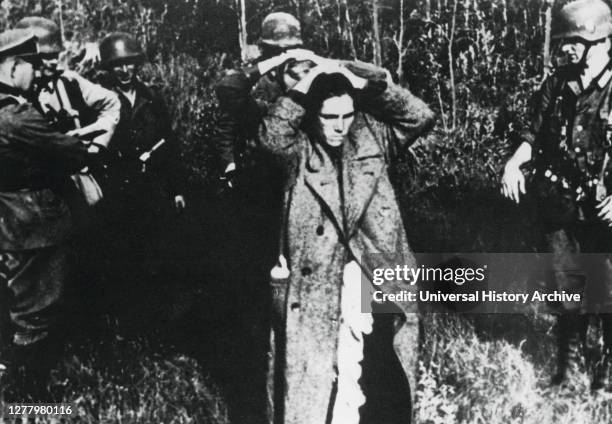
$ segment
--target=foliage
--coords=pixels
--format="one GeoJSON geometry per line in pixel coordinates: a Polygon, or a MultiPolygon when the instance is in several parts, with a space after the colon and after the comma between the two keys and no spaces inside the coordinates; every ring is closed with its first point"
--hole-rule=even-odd
{"type": "Polygon", "coordinates": [[[568,383],[560,387],[550,387],[548,381],[550,373],[550,350],[554,345],[554,335],[546,316],[536,316],[531,318],[530,326],[539,331],[523,335],[517,345],[512,344],[502,338],[503,332],[495,333],[499,340],[485,340],[478,336],[477,328],[485,321],[497,320],[509,329],[508,320],[515,318],[504,315],[476,316],[466,320],[457,316],[427,316],[425,326],[428,336],[425,343],[418,390],[417,422],[427,424],[466,423],[482,423],[501,424],[516,423],[529,424],[552,423],[602,423],[611,421],[610,395],[600,394],[593,396],[589,389],[589,379],[585,373],[572,374],[568,383]],[[538,337],[530,352],[525,347],[527,338],[538,337]]]}
{"type": "Polygon", "coordinates": [[[108,342],[86,348],[71,348],[70,353],[55,374],[55,390],[63,391],[63,400],[76,406],[78,422],[133,423],[184,423],[223,424],[227,422],[227,415],[222,402],[208,379],[204,377],[195,360],[182,355],[161,355],[159,349],[153,348],[143,340],[128,342],[108,342]]]}
{"type": "Polygon", "coordinates": [[[212,178],[211,170],[215,169],[214,160],[215,156],[211,145],[203,141],[210,139],[212,134],[216,117],[217,104],[211,82],[217,77],[220,67],[220,57],[212,57],[207,63],[201,64],[189,55],[181,54],[162,62],[157,62],[144,67],[142,71],[143,79],[160,86],[165,97],[169,100],[170,112],[173,119],[173,126],[181,145],[181,154],[184,165],[192,182],[201,185],[212,178]]]}

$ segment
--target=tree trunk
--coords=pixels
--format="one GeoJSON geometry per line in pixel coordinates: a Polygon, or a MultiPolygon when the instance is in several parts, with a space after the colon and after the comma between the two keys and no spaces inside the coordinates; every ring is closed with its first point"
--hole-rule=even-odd
{"type": "Polygon", "coordinates": [[[239,45],[241,53],[241,59],[244,63],[247,59],[248,54],[247,51],[247,39],[246,16],[246,9],[245,0],[236,0],[237,17],[238,21],[239,35],[239,45]]]}
{"type": "MultiPolygon", "coordinates": [[[[324,22],[323,14],[319,0],[314,0],[315,10],[319,19],[320,24],[322,29],[323,28],[324,22]]],[[[322,30],[323,36],[323,38],[325,43],[326,51],[329,52],[330,47],[329,36],[326,30],[322,30]]]]}
{"type": "Polygon", "coordinates": [[[372,0],[372,20],[373,42],[373,56],[374,64],[378,66],[382,66],[381,43],[380,37],[379,16],[379,0],[372,0]]]}
{"type": "Polygon", "coordinates": [[[63,17],[63,4],[62,0],[58,0],[59,19],[60,33],[60,34],[62,45],[65,43],[65,31],[63,17]]]}
{"type": "Polygon", "coordinates": [[[350,17],[349,8],[346,0],[343,0],[342,3],[344,8],[345,18],[345,30],[347,34],[348,38],[349,45],[353,59],[357,59],[357,54],[354,42],[353,32],[352,25],[350,17]]]}
{"type": "Polygon", "coordinates": [[[451,128],[453,131],[456,127],[457,111],[457,106],[456,89],[454,69],[454,63],[453,48],[456,26],[456,22],[457,8],[458,0],[454,0],[452,12],[451,26],[450,30],[450,34],[448,38],[448,50],[449,72],[449,77],[451,96],[451,128]]]}
{"type": "Polygon", "coordinates": [[[545,19],[545,39],[543,49],[543,67],[544,79],[552,72],[552,67],[550,50],[551,34],[552,8],[554,0],[549,0],[546,2],[545,19]]]}
{"type": "Polygon", "coordinates": [[[404,35],[405,31],[404,6],[404,0],[400,0],[399,20],[399,33],[394,39],[395,44],[397,49],[398,57],[398,62],[396,72],[399,81],[401,82],[403,79],[403,61],[406,50],[403,46],[404,35]]]}

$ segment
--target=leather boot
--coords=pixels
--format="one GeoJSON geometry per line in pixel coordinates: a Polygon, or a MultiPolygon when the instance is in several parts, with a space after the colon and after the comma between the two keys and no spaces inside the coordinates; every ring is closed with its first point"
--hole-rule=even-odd
{"type": "Polygon", "coordinates": [[[608,392],[612,392],[612,381],[611,377],[612,367],[612,314],[603,314],[600,316],[602,325],[603,347],[601,353],[597,359],[594,370],[593,380],[590,388],[595,391],[603,389],[608,392]]]}
{"type": "Polygon", "coordinates": [[[563,314],[558,317],[558,338],[557,367],[555,375],[552,377],[551,384],[558,385],[566,381],[569,376],[584,371],[585,367],[585,355],[586,333],[588,322],[588,316],[577,314],[563,314]]]}

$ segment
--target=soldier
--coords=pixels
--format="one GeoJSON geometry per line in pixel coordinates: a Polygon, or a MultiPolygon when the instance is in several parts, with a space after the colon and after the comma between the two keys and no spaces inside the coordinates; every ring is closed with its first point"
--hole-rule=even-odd
{"type": "Polygon", "coordinates": [[[312,423],[329,422],[346,424],[364,422],[409,423],[411,415],[408,376],[415,391],[416,358],[418,350],[418,321],[413,303],[399,305],[402,310],[393,336],[394,314],[361,314],[361,274],[372,273],[373,264],[368,252],[387,257],[384,263],[416,265],[408,244],[388,170],[390,156],[405,154],[409,145],[433,125],[433,112],[409,91],[387,82],[384,78],[365,80],[345,67],[327,60],[316,59],[317,66],[272,105],[259,128],[262,146],[277,155],[285,166],[286,194],[280,266],[274,269],[273,275],[284,277],[274,282],[275,316],[272,351],[271,378],[274,422],[293,423],[312,423]],[[380,374],[385,376],[384,384],[380,384],[380,374]]]}
{"type": "MultiPolygon", "coordinates": [[[[66,185],[70,183],[69,176],[85,166],[88,149],[92,153],[99,151],[96,145],[87,146],[77,138],[59,133],[52,125],[32,104],[34,69],[39,63],[35,38],[29,30],[15,29],[0,34],[0,160],[0,280],[2,284],[3,320],[9,315],[12,329],[12,343],[4,337],[2,348],[5,367],[9,366],[9,374],[18,377],[26,391],[36,399],[41,400],[50,370],[61,354],[61,343],[56,325],[65,286],[71,273],[72,257],[68,242],[73,225],[64,194],[66,185]]],[[[25,400],[22,394],[15,394],[17,400],[25,400]]]]}
{"type": "Polygon", "coordinates": [[[80,137],[89,135],[90,140],[103,146],[107,146],[119,121],[121,104],[117,95],[111,91],[89,81],[73,71],[62,69],[58,66],[60,54],[62,53],[62,43],[60,29],[56,23],[48,19],[40,17],[27,17],[22,19],[16,24],[16,28],[29,29],[37,36],[43,67],[39,77],[36,82],[38,92],[38,101],[43,112],[55,121],[61,131],[80,137]]]}
{"type": "MultiPolygon", "coordinates": [[[[240,70],[230,70],[218,83],[215,88],[220,103],[222,115],[218,121],[215,137],[213,141],[219,155],[225,180],[231,186],[235,183],[233,179],[248,165],[248,146],[257,136],[257,129],[260,116],[265,114],[268,106],[274,102],[283,92],[287,84],[292,84],[289,74],[299,79],[301,73],[307,70],[311,64],[307,61],[312,52],[301,49],[302,45],[300,23],[294,16],[283,12],[274,12],[265,17],[262,23],[261,34],[259,46],[261,55],[256,64],[240,70]],[[291,72],[285,72],[286,65],[291,65],[291,72]],[[249,92],[251,96],[244,95],[249,92]]],[[[249,170],[243,173],[249,174],[249,170]]]]}
{"type": "MultiPolygon", "coordinates": [[[[116,283],[123,282],[122,291],[131,291],[133,296],[121,296],[125,303],[137,302],[120,308],[125,312],[133,311],[135,304],[146,305],[146,300],[137,298],[150,292],[140,285],[152,279],[161,279],[162,267],[166,266],[168,259],[163,240],[173,209],[179,211],[185,207],[183,172],[179,163],[178,145],[172,129],[172,122],[164,99],[158,87],[145,85],[138,77],[139,67],[145,62],[145,55],[141,47],[133,37],[125,33],[111,33],[100,42],[100,65],[109,75],[108,85],[119,97],[121,104],[121,118],[108,148],[108,196],[105,203],[106,223],[110,236],[107,246],[113,250],[112,267],[117,273],[116,283]]],[[[144,323],[150,318],[145,315],[139,318],[144,323]]],[[[133,316],[125,321],[132,321],[133,316]]]]}
{"type": "MultiPolygon", "coordinates": [[[[74,71],[63,69],[59,64],[63,49],[60,27],[54,22],[45,18],[32,16],[21,19],[15,27],[31,30],[37,37],[42,63],[42,68],[35,81],[35,88],[39,107],[48,119],[53,122],[59,131],[84,139],[107,148],[120,118],[121,103],[116,93],[84,78],[74,71]]],[[[100,185],[104,185],[105,173],[101,155],[96,163],[90,164],[91,169],[84,169],[72,176],[77,189],[70,198],[70,205],[78,227],[75,241],[78,245],[79,257],[79,278],[66,296],[74,312],[79,312],[78,319],[82,322],[95,323],[103,312],[91,313],[103,305],[96,305],[98,296],[92,295],[104,285],[101,277],[104,264],[100,259],[99,246],[91,243],[91,236],[100,217],[95,217],[100,210],[91,207],[100,201],[103,194],[100,185]]],[[[91,336],[93,327],[83,326],[79,329],[84,335],[91,336]]]]}
{"type": "MultiPolygon", "coordinates": [[[[554,10],[552,38],[559,41],[564,62],[543,84],[536,98],[530,129],[522,134],[522,143],[506,164],[502,179],[502,193],[517,203],[526,192],[526,185],[521,166],[534,159],[536,164],[533,190],[539,199],[539,211],[546,234],[546,242],[553,259],[554,285],[556,289],[586,294],[588,302],[565,302],[559,306],[557,371],[552,380],[553,384],[559,384],[583,365],[588,319],[584,312],[610,311],[612,282],[609,275],[609,260],[602,254],[590,265],[577,263],[574,254],[585,253],[608,253],[612,251],[612,233],[609,228],[612,221],[612,187],[609,175],[612,134],[611,92],[612,86],[612,64],[610,60],[612,25],[612,12],[603,0],[573,0],[560,3],[554,10]]],[[[609,373],[612,350],[612,315],[605,313],[598,315],[602,323],[604,347],[598,358],[592,384],[592,389],[612,389],[609,373]]]]}
{"type": "Polygon", "coordinates": [[[227,389],[236,395],[229,400],[248,399],[243,405],[229,404],[230,417],[236,422],[265,422],[265,374],[268,331],[267,311],[269,271],[277,258],[278,224],[282,195],[282,184],[277,163],[271,155],[258,149],[258,127],[269,106],[290,86],[303,76],[312,64],[306,61],[314,54],[301,48],[300,24],[295,17],[286,13],[271,13],[263,19],[259,45],[261,56],[256,63],[241,69],[228,71],[215,87],[220,106],[220,113],[212,140],[219,156],[223,195],[219,200],[222,231],[210,232],[212,236],[216,236],[225,262],[218,268],[219,279],[229,282],[225,289],[232,293],[233,304],[223,304],[230,314],[238,308],[241,312],[233,330],[244,335],[237,340],[236,353],[249,348],[254,359],[245,364],[239,356],[230,362],[241,365],[224,373],[233,375],[227,380],[241,382],[227,389]],[[245,374],[256,376],[246,384],[239,377],[245,374]]]}

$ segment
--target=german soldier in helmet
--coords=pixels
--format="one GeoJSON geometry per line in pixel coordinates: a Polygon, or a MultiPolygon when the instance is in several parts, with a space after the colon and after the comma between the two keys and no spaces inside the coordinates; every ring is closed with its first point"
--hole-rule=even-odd
{"type": "Polygon", "coordinates": [[[502,180],[502,193],[518,204],[529,188],[538,199],[539,216],[546,231],[545,242],[552,258],[552,282],[554,289],[583,294],[583,302],[564,302],[558,305],[558,352],[557,371],[553,378],[554,385],[572,380],[568,376],[574,371],[584,368],[586,335],[588,324],[586,312],[595,312],[602,322],[604,346],[595,363],[592,389],[612,389],[609,373],[612,356],[612,282],[609,271],[610,262],[606,253],[612,252],[612,182],[610,178],[612,134],[612,65],[610,57],[612,26],[612,13],[608,4],[601,0],[573,0],[558,3],[553,11],[552,38],[559,43],[561,59],[554,73],[544,82],[535,99],[531,127],[522,133],[522,143],[506,164],[502,180]],[[532,159],[535,164],[532,183],[527,187],[521,167],[532,159]],[[582,253],[600,253],[596,256],[576,256],[582,253]]]}
{"type": "Polygon", "coordinates": [[[159,87],[143,83],[139,77],[139,69],[146,59],[140,44],[131,35],[124,33],[112,33],[104,38],[99,44],[101,68],[108,74],[108,87],[118,95],[121,103],[121,117],[108,149],[108,194],[105,204],[106,218],[109,234],[108,242],[114,251],[112,268],[118,273],[113,280],[122,285],[122,291],[127,290],[124,305],[119,305],[119,315],[134,312],[131,316],[118,317],[122,330],[136,329],[159,311],[147,311],[148,315],[140,307],[148,306],[144,294],[151,293],[154,281],[160,282],[162,269],[166,266],[166,251],[155,247],[166,244],[159,238],[165,234],[174,210],[182,210],[185,206],[183,173],[179,161],[179,151],[168,109],[159,87]]]}
{"type": "Polygon", "coordinates": [[[57,325],[64,289],[71,273],[73,255],[68,245],[73,224],[64,193],[71,175],[85,166],[88,152],[98,152],[97,146],[88,146],[79,139],[59,132],[34,106],[32,90],[35,70],[40,65],[35,36],[26,29],[15,29],[0,33],[0,155],[0,281],[2,294],[2,322],[10,318],[10,339],[5,332],[1,334],[2,366],[13,378],[14,387],[24,389],[13,393],[13,401],[36,400],[48,400],[45,389],[50,370],[59,358],[62,345],[57,325]]]}
{"type": "Polygon", "coordinates": [[[238,307],[242,308],[241,320],[236,323],[236,331],[250,336],[242,338],[245,349],[253,349],[256,360],[245,364],[250,370],[234,369],[236,381],[240,381],[238,375],[246,373],[261,377],[227,389],[233,391],[241,390],[246,392],[242,398],[249,399],[249,404],[229,405],[230,416],[234,421],[265,422],[265,378],[267,337],[265,307],[267,300],[269,271],[278,257],[277,243],[282,194],[282,179],[278,178],[277,164],[272,156],[257,149],[259,125],[269,106],[291,85],[298,81],[312,65],[308,60],[314,54],[302,48],[299,20],[287,13],[270,13],[262,22],[258,49],[262,56],[240,69],[229,69],[214,87],[221,107],[212,142],[219,156],[222,195],[218,199],[224,222],[219,227],[224,229],[223,233],[213,234],[219,238],[226,260],[219,268],[221,275],[227,270],[241,269],[239,273],[233,272],[229,280],[235,286],[230,290],[240,294],[242,299],[234,299],[235,305],[224,305],[230,311],[238,307]],[[250,393],[261,394],[258,398],[250,393]]]}
{"type": "Polygon", "coordinates": [[[119,121],[121,105],[116,94],[82,77],[75,72],[59,67],[59,58],[62,51],[62,41],[59,26],[54,22],[45,18],[32,16],[21,19],[15,27],[31,30],[37,36],[43,66],[36,82],[40,106],[45,114],[57,123],[60,129],[73,135],[80,136],[86,136],[91,135],[90,140],[103,146],[107,146],[119,121]]]}
{"type": "MultiPolygon", "coordinates": [[[[38,107],[59,131],[75,136],[99,146],[104,150],[108,145],[120,118],[121,105],[117,94],[83,77],[73,70],[65,69],[61,63],[60,56],[64,53],[60,28],[54,21],[42,17],[30,16],[17,21],[16,27],[30,30],[37,36],[42,66],[35,81],[35,88],[38,107]]],[[[97,219],[97,207],[92,207],[101,200],[105,175],[103,163],[104,151],[97,160],[84,169],[72,176],[76,188],[70,197],[70,205],[77,222],[77,231],[75,241],[79,247],[79,279],[67,294],[72,312],[78,312],[79,319],[83,318],[92,323],[96,322],[99,317],[91,311],[93,305],[87,304],[98,297],[91,295],[93,289],[98,287],[94,282],[99,283],[100,265],[98,249],[90,243],[91,232],[97,219]]],[[[90,334],[91,327],[87,326],[87,331],[81,334],[90,334]]]]}

